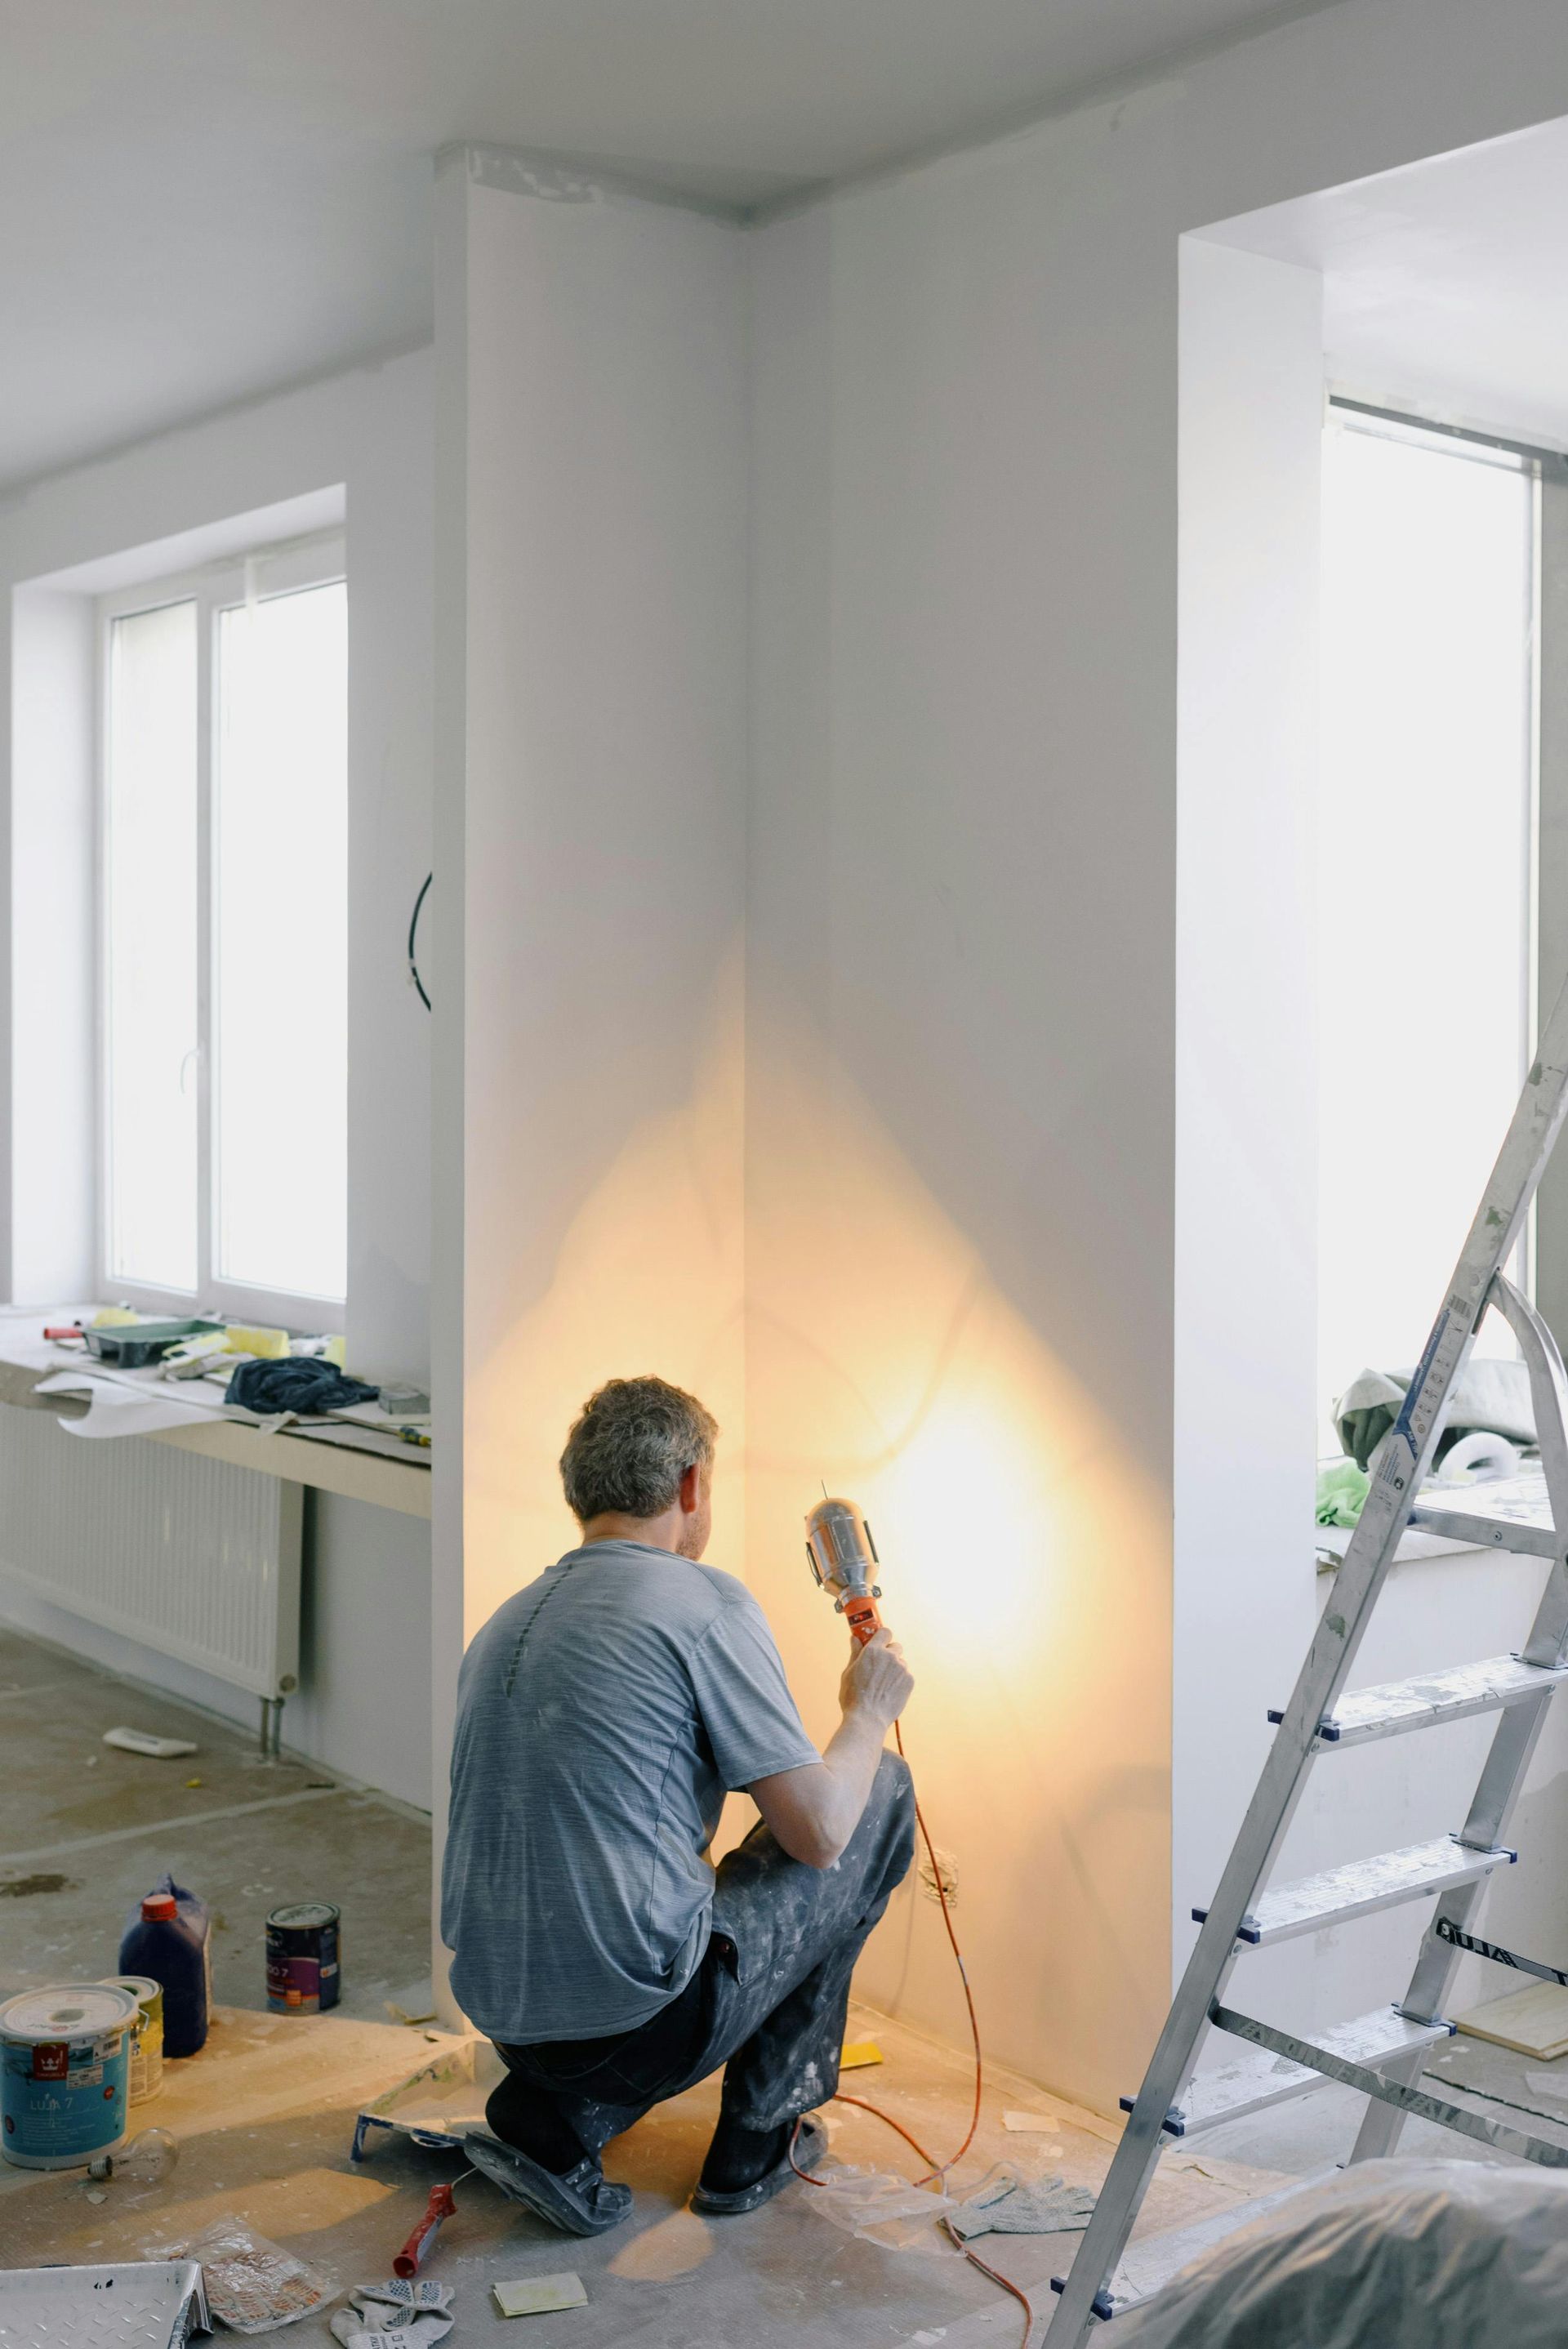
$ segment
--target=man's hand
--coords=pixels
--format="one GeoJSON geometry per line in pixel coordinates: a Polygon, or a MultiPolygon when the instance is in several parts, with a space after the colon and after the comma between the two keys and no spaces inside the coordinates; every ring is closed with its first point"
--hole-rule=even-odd
{"type": "Polygon", "coordinates": [[[890,1632],[883,1627],[854,1652],[842,1676],[839,1693],[843,1718],[820,1763],[796,1768],[755,1782],[748,1789],[769,1829],[789,1857],[820,1869],[830,1866],[843,1851],[861,1816],[881,1757],[887,1730],[900,1713],[913,1687],[913,1678],[890,1632]]]}
{"type": "Polygon", "coordinates": [[[839,1685],[841,1710],[847,1719],[853,1712],[866,1714],[885,1731],[902,1713],[915,1685],[902,1650],[884,1625],[865,1644],[855,1647],[839,1685]]]}

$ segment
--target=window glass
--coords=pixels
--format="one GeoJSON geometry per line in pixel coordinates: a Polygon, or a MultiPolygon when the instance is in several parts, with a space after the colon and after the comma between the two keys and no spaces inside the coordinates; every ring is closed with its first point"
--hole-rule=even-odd
{"type": "Polygon", "coordinates": [[[214,778],[215,1270],[226,1281],[337,1301],[346,1288],[346,590],[342,581],[230,608],[219,615],[217,754],[214,778]]]}
{"type": "MultiPolygon", "coordinates": [[[[1533,479],[1520,466],[1335,423],[1326,440],[1322,664],[1324,683],[1318,889],[1319,1148],[1318,1370],[1325,1411],[1361,1369],[1408,1370],[1418,1357],[1519,1094],[1529,1052],[1532,787],[1533,479]]],[[[1512,1351],[1507,1327],[1495,1313],[1482,1323],[1481,1351],[1512,1351]]]]}
{"type": "Polygon", "coordinates": [[[193,1291],[198,1278],[197,639],[195,604],[185,601],[114,619],[109,627],[104,864],[108,1270],[126,1281],[193,1291]]]}

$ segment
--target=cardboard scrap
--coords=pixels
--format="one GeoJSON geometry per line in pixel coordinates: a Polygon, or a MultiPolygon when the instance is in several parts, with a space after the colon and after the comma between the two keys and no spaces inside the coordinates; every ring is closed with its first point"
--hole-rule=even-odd
{"type": "Polygon", "coordinates": [[[1114,2145],[1120,2141],[1122,2124],[1044,2091],[1035,2091],[1037,2109],[1020,2115],[1003,2114],[1004,2125],[1010,2128],[1058,2131],[1066,2128],[1076,2129],[1114,2145]]]}
{"type": "MultiPolygon", "coordinates": [[[[1059,2122],[1048,2115],[1021,2110],[1005,2110],[1002,2116],[1003,2125],[1009,2131],[1025,2133],[1049,2134],[1054,2132],[1061,2126],[1059,2122]]],[[[1059,2152],[1059,2147],[1051,2148],[1059,2152]]]]}
{"type": "Polygon", "coordinates": [[[580,2277],[573,2271],[561,2272],[511,2282],[497,2282],[492,2284],[492,2293],[500,2315],[508,2317],[555,2312],[588,2304],[588,2296],[580,2277]]]}
{"type": "Polygon", "coordinates": [[[1568,1989],[1538,1982],[1528,1988],[1487,2003],[1454,2019],[1460,2032],[1539,2059],[1552,2060],[1568,2052],[1568,1989]]]}
{"type": "Polygon", "coordinates": [[[874,2040],[869,2039],[845,2044],[842,2047],[841,2056],[841,2070],[854,2069],[882,2064],[884,2059],[879,2045],[874,2040]]]}

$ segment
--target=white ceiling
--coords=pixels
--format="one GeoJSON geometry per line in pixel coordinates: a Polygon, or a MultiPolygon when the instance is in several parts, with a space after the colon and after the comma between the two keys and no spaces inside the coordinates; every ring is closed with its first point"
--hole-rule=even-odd
{"type": "Polygon", "coordinates": [[[1381,403],[1568,450],[1568,123],[1560,121],[1242,217],[1209,233],[1215,240],[1318,269],[1325,278],[1325,340],[1328,374],[1336,387],[1381,403]]]}
{"type": "Polygon", "coordinates": [[[592,160],[685,193],[747,208],[1026,118],[1095,84],[1279,15],[1278,0],[0,0],[0,484],[16,482],[236,400],[424,338],[430,331],[429,159],[442,144],[471,138],[592,160]]]}

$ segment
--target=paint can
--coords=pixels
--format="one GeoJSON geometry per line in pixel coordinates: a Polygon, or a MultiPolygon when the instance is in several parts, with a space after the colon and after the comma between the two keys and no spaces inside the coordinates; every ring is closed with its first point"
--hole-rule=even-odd
{"type": "Polygon", "coordinates": [[[268,2006],[272,2012],[310,2014],[336,2006],[340,1994],[339,1953],[340,1912],[336,1905],[307,1901],[271,1911],[266,1922],[266,1966],[268,2006]]]}
{"type": "Polygon", "coordinates": [[[124,1975],[107,1979],[107,1986],[125,1989],[137,2000],[139,2013],[131,2033],[128,2068],[129,2101],[133,2106],[148,2100],[161,2089],[163,2075],[163,1985],[148,1976],[124,1975]]]}
{"type": "Polygon", "coordinates": [[[14,2166],[45,2170],[81,2166],[120,2145],[127,2128],[129,2040],[139,2014],[137,1996],[115,1983],[68,1984],[20,1993],[0,2005],[0,2154],[14,2166]]]}

